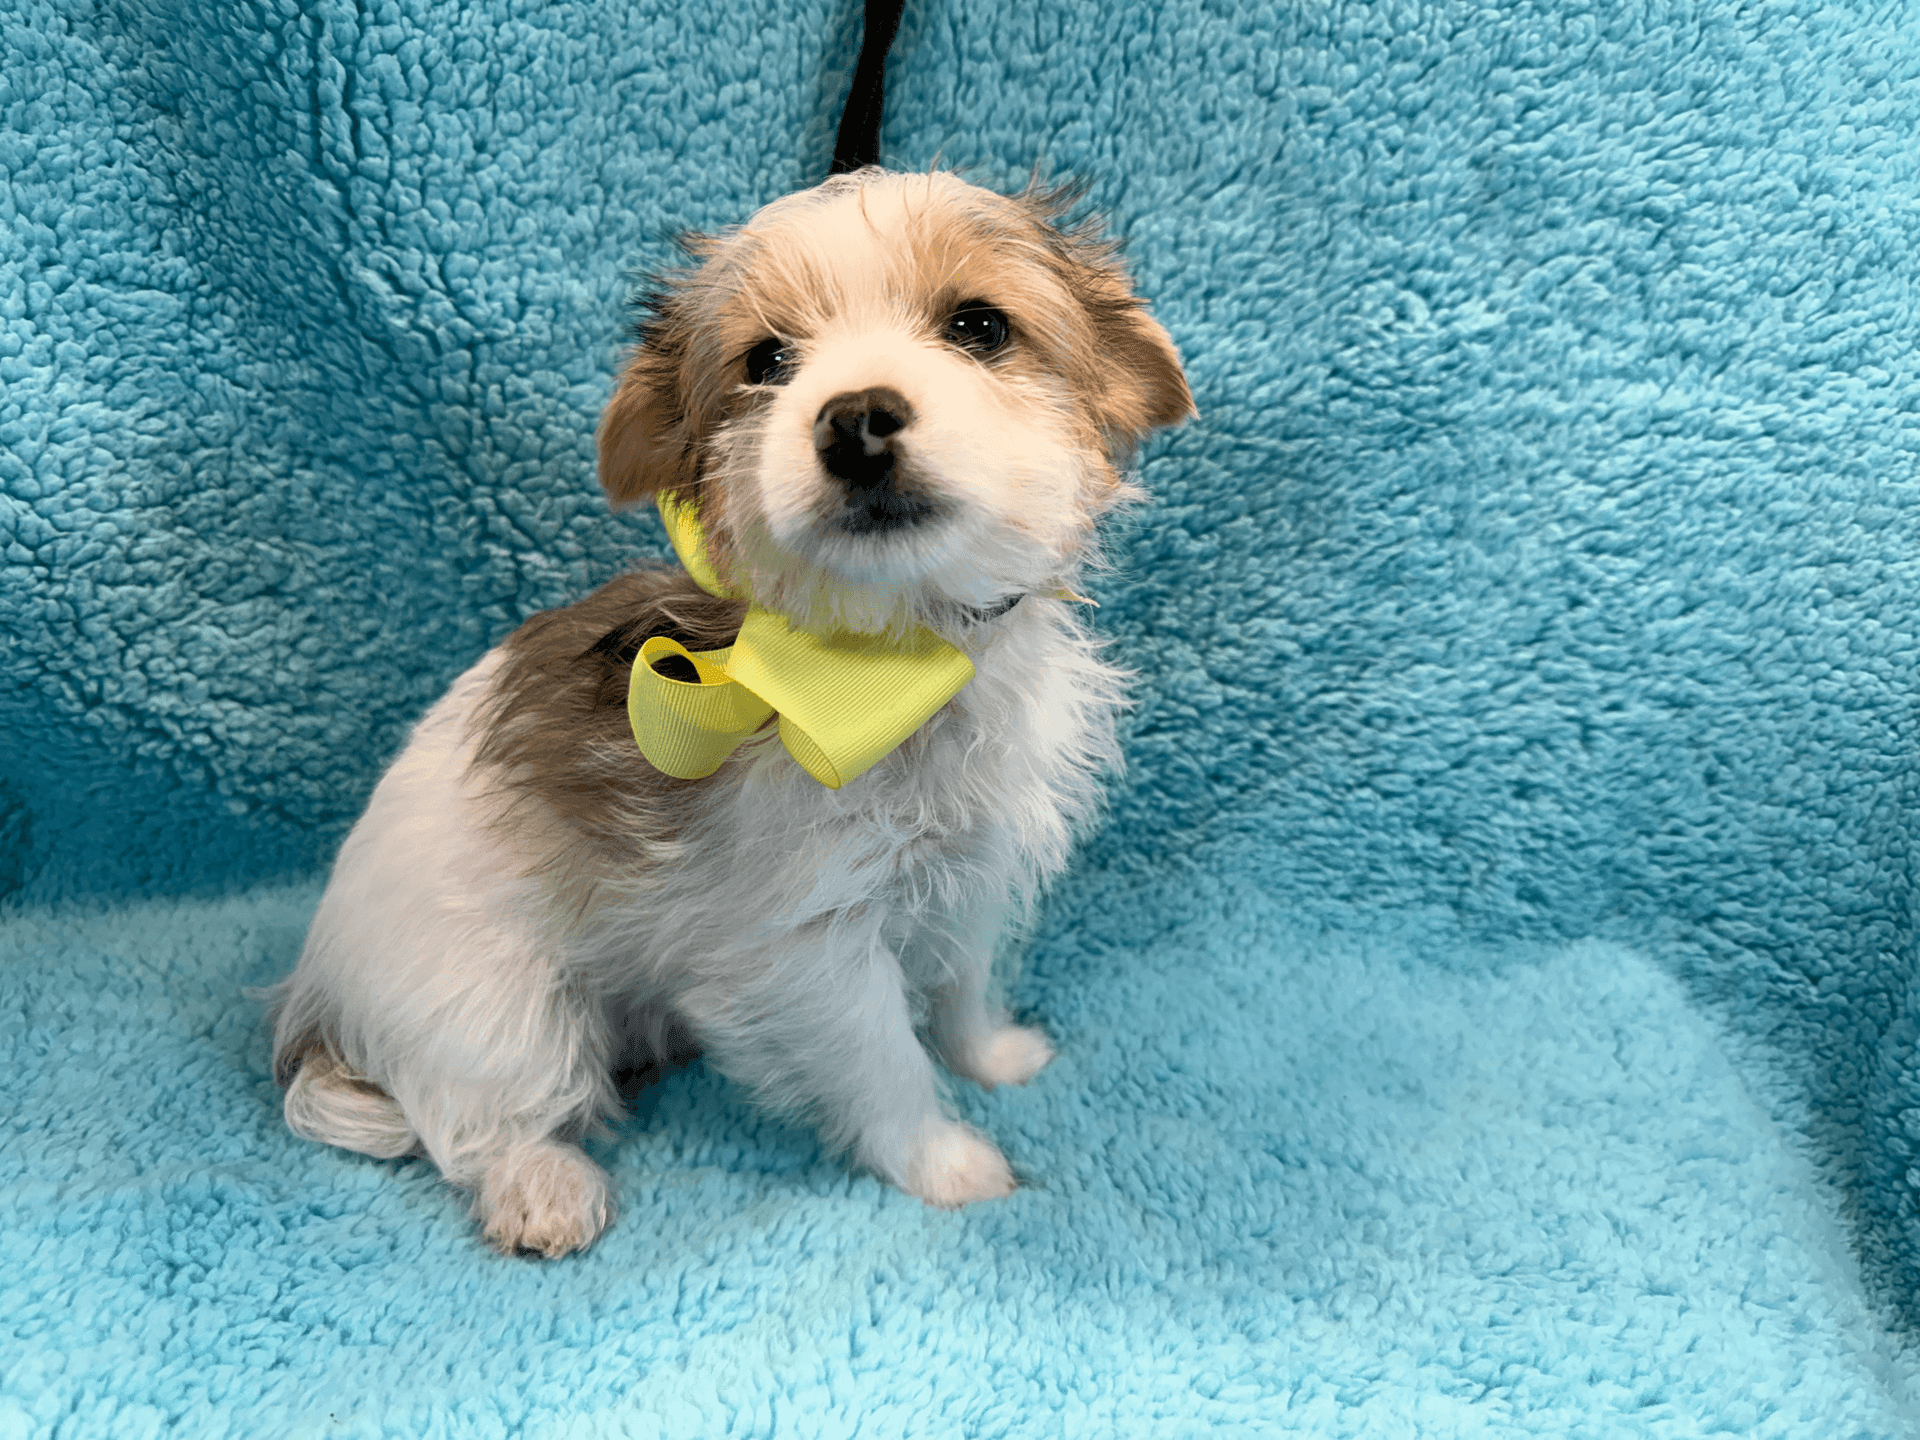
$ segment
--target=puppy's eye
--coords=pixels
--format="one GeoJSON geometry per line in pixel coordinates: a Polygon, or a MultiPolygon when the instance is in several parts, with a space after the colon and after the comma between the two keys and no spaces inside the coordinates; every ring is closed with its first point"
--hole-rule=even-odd
{"type": "Polygon", "coordinates": [[[1007,345],[1011,333],[1008,317],[1001,310],[977,301],[970,301],[962,304],[948,319],[944,335],[952,343],[979,354],[992,354],[1007,345]]]}
{"type": "Polygon", "coordinates": [[[769,337],[757,343],[746,355],[744,362],[747,381],[753,385],[783,385],[791,376],[795,358],[792,350],[786,342],[774,337],[769,337]]]}

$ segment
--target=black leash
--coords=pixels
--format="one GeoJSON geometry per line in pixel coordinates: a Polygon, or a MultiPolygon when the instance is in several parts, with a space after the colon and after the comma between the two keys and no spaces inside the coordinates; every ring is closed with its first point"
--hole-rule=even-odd
{"type": "Polygon", "coordinates": [[[844,174],[879,162],[879,138],[884,98],[884,77],[886,57],[898,29],[905,0],[866,0],[862,41],[855,71],[837,134],[830,175],[844,174]]]}

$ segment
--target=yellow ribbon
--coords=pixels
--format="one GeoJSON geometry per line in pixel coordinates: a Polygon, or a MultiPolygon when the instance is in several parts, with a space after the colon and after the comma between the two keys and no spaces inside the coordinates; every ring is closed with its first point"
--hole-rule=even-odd
{"type": "MultiPolygon", "coordinates": [[[[843,632],[824,639],[793,628],[787,619],[754,603],[732,647],[693,653],[668,636],[649,637],[636,654],[629,686],[628,713],[637,744],[647,760],[667,775],[690,780],[710,776],[742,742],[777,713],[780,739],[789,753],[815,780],[837,790],[896,749],[974,677],[974,666],[964,654],[927,629],[900,640],[843,632]],[[669,654],[689,662],[699,679],[685,682],[659,673],[653,666],[669,654]]],[[[695,506],[662,496],[658,504],[676,553],[695,582],[712,595],[739,598],[721,582],[708,554],[695,506]]]]}

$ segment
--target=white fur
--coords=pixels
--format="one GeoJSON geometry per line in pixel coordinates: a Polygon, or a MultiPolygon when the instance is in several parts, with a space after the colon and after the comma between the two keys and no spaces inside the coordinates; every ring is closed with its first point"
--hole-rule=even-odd
{"type": "MultiPolygon", "coordinates": [[[[1041,1031],[1012,1025],[990,996],[999,937],[1065,863],[1074,829],[1099,802],[1099,774],[1117,763],[1113,727],[1122,681],[1054,589],[1075,579],[1095,516],[1119,484],[1105,457],[1077,452],[1072,395],[941,344],[923,316],[907,324],[886,281],[888,228],[912,224],[916,193],[883,177],[769,207],[776,222],[808,217],[817,228],[748,254],[770,265],[801,243],[817,246],[818,315],[792,342],[803,359],[784,386],[717,430],[709,452],[753,593],[788,596],[787,613],[866,628],[940,615],[977,664],[975,680],[897,751],[837,792],[815,782],[764,731],[709,781],[699,816],[632,870],[590,853],[560,815],[476,759],[477,730],[497,682],[503,652],[484,656],[421,721],[342,848],[297,968],[278,993],[277,1052],[292,1066],[286,1120],[302,1136],[384,1157],[422,1150],[450,1181],[469,1190],[486,1237],[500,1248],[557,1255],[589,1244],[613,1215],[608,1183],[578,1141],[619,1108],[614,1073],[661,1059],[680,1035],[765,1104],[812,1121],[829,1145],[930,1204],[952,1206],[1007,1195],[1016,1182],[1001,1153],[944,1109],[934,1061],[985,1086],[1026,1083],[1054,1054],[1041,1031]],[[941,521],[896,534],[852,536],[821,519],[830,485],[809,437],[824,401],[873,384],[896,387],[916,412],[898,441],[903,464],[946,502],[941,521]],[[956,605],[985,606],[1013,593],[1026,598],[996,619],[955,620],[956,605]]],[[[1027,275],[1041,306],[1071,302],[1027,275]]],[[[970,205],[966,186],[941,178],[942,197],[970,205]]]]}
{"type": "Polygon", "coordinates": [[[382,1156],[422,1149],[451,1181],[476,1191],[476,1213],[495,1244],[556,1254],[588,1244],[612,1215],[605,1181],[573,1142],[616,1106],[614,1068],[647,1063],[666,1019],[692,1032],[712,1063],[774,1107],[813,1120],[826,1142],[933,1205],[956,1205],[1009,1193],[1012,1173],[992,1144],[946,1116],[922,1029],[951,1070],[985,1085],[1025,1083],[1053,1053],[1039,1032],[1011,1025],[989,999],[990,967],[1004,922],[1065,859],[1074,822],[1096,801],[1096,771],[1113,761],[1111,718],[1119,684],[1062,602],[1033,598],[996,623],[971,685],[901,750],[838,792],[817,784],[773,743],[751,742],[739,783],[703,824],[682,836],[676,863],[632,880],[608,877],[591,917],[556,908],[535,870],[547,857],[515,846],[539,827],[496,828],[497,778],[474,764],[472,723],[500,661],[494,651],[465,674],[421,722],[343,847],[279,1014],[282,1039],[318,1020],[359,1086],[310,1063],[288,1090],[287,1121],[305,1137],[382,1156]]]}

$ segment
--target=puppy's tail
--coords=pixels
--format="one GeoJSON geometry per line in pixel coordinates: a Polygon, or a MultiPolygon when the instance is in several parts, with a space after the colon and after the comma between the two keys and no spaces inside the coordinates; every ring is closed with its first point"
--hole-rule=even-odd
{"type": "Polygon", "coordinates": [[[304,1138],[381,1158],[394,1158],[414,1152],[420,1142],[398,1102],[373,1083],[348,1068],[323,1041],[313,1040],[295,1050],[284,1047],[276,1057],[276,1075],[287,1085],[283,1111],[290,1129],[304,1138]]]}
{"type": "Polygon", "coordinates": [[[324,1012],[310,989],[299,988],[297,974],[275,985],[248,992],[249,997],[264,1004],[274,1029],[273,1070],[275,1082],[286,1089],[283,1112],[290,1128],[300,1137],[381,1158],[393,1158],[415,1152],[419,1140],[398,1102],[343,1060],[328,1037],[324,1012]]]}

